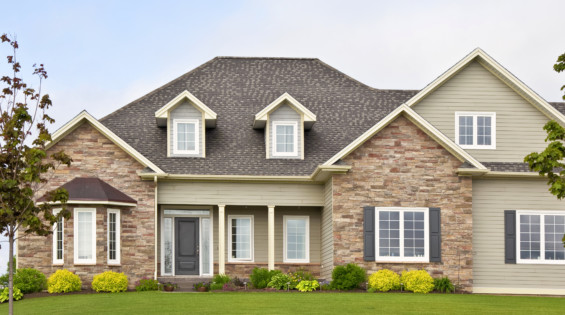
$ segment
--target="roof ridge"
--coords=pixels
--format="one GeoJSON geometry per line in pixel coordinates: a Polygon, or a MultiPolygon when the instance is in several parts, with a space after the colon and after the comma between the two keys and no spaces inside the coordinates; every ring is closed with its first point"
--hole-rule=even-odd
{"type": "Polygon", "coordinates": [[[271,57],[251,56],[217,56],[216,59],[257,59],[278,60],[319,60],[319,58],[311,57],[271,57]]]}

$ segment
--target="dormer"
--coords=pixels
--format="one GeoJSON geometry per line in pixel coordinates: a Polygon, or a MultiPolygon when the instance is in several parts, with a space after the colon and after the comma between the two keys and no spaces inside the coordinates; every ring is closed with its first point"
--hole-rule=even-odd
{"type": "Polygon", "coordinates": [[[167,157],[205,157],[205,136],[206,128],[215,128],[217,114],[192,94],[185,90],[155,113],[156,120],[158,127],[167,127],[167,157]]]}
{"type": "Polygon", "coordinates": [[[304,159],[304,130],[311,129],[316,120],[317,116],[286,92],[277,99],[255,115],[253,126],[256,129],[265,129],[266,159],[304,159]]]}

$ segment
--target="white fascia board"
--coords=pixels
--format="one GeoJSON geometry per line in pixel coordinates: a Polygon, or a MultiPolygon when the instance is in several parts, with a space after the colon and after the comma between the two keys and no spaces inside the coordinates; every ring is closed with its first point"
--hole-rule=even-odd
{"type": "Polygon", "coordinates": [[[304,115],[304,122],[316,122],[316,115],[314,114],[289,94],[286,92],[258,113],[255,116],[254,128],[261,128],[267,120],[268,114],[275,110],[279,105],[285,101],[288,101],[291,105],[293,107],[304,115]]]}
{"type": "Polygon", "coordinates": [[[185,90],[168,103],[161,108],[155,112],[155,117],[158,119],[166,119],[168,116],[168,112],[186,98],[197,106],[205,115],[205,120],[214,120],[217,118],[217,114],[197,98],[192,94],[186,90],[185,90]]]}
{"type": "Polygon", "coordinates": [[[415,124],[451,153],[460,159],[468,162],[478,169],[486,170],[487,168],[434,127],[422,117],[405,104],[403,104],[396,109],[359,137],[323,164],[324,166],[331,165],[349,154],[360,146],[373,136],[379,132],[400,115],[405,114],[407,118],[415,124]]]}
{"type": "Polygon", "coordinates": [[[106,127],[86,111],[83,111],[52,134],[52,141],[45,146],[47,150],[79,126],[84,119],[93,126],[97,130],[109,139],[115,144],[135,159],[144,166],[150,168],[158,174],[165,173],[153,163],[132,147],[106,127]]]}
{"type": "Polygon", "coordinates": [[[517,89],[525,95],[531,98],[531,100],[537,104],[538,110],[541,108],[547,111],[552,116],[556,118],[563,125],[565,125],[565,116],[548,103],[536,93],[496,61],[480,48],[477,48],[470,53],[457,63],[433,81],[405,103],[407,106],[411,107],[419,102],[428,95],[447,81],[476,58],[478,57],[485,63],[494,69],[517,89]]]}
{"type": "MultiPolygon", "coordinates": [[[[68,205],[72,205],[76,204],[83,205],[102,205],[117,206],[134,207],[138,205],[135,203],[122,202],[106,201],[94,201],[78,200],[74,200],[70,199],[64,204],[68,205]]],[[[47,202],[48,203],[46,204],[59,205],[62,203],[58,201],[56,202],[47,202]]],[[[39,205],[47,203],[46,202],[38,202],[35,204],[39,205]]]]}

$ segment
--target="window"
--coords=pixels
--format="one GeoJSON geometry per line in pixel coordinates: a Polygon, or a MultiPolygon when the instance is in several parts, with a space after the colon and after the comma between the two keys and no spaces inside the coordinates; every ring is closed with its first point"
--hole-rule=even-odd
{"type": "MultiPolygon", "coordinates": [[[[64,231],[64,218],[60,217],[54,225],[53,234],[53,264],[64,264],[64,245],[63,241],[64,231]]],[[[62,209],[55,209],[53,212],[54,215],[57,215],[62,209]]]]}
{"type": "Polygon", "coordinates": [[[229,252],[229,261],[253,261],[253,216],[228,216],[229,225],[228,226],[228,237],[230,245],[229,252]]]}
{"type": "Polygon", "coordinates": [[[297,156],[297,122],[273,122],[274,135],[273,138],[273,156],[297,156]]]}
{"type": "Polygon", "coordinates": [[[283,231],[284,262],[288,262],[309,263],[309,216],[284,216],[283,231]]]}
{"type": "Polygon", "coordinates": [[[565,212],[517,211],[517,227],[518,237],[517,246],[518,256],[517,263],[532,263],[555,264],[565,264],[565,249],[562,242],[563,235],[565,234],[565,212]]]}
{"type": "Polygon", "coordinates": [[[96,209],[80,208],[75,208],[74,213],[74,264],[96,264],[96,209]]]}
{"type": "Polygon", "coordinates": [[[174,121],[174,128],[173,133],[174,137],[173,142],[174,142],[173,151],[174,154],[199,154],[199,124],[198,120],[178,119],[174,121]]]}
{"type": "Polygon", "coordinates": [[[455,133],[456,143],[460,145],[462,148],[473,149],[496,149],[496,113],[490,113],[458,112],[456,112],[455,133]]]}
{"type": "Polygon", "coordinates": [[[107,209],[108,236],[107,234],[108,242],[108,264],[120,264],[120,211],[113,209],[107,209]]]}
{"type": "Polygon", "coordinates": [[[381,261],[404,261],[429,262],[429,238],[428,208],[376,208],[375,218],[376,234],[375,232],[376,256],[376,260],[381,261]]]}

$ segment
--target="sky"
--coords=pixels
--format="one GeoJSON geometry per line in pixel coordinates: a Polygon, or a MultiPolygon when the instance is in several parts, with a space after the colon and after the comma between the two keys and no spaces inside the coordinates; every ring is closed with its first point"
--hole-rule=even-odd
{"type": "MultiPolygon", "coordinates": [[[[565,84],[565,75],[554,72],[552,67],[557,57],[564,53],[565,0],[461,1],[336,1],[332,0],[316,1],[301,0],[263,1],[34,1],[3,1],[0,19],[0,34],[5,33],[17,38],[20,46],[18,57],[23,66],[24,79],[36,86],[38,82],[30,75],[33,63],[44,63],[49,76],[41,88],[52,97],[53,105],[49,113],[56,121],[49,130],[54,131],[83,110],[100,118],[217,56],[316,57],[354,78],[372,87],[387,89],[421,89],[478,46],[548,101],[562,101],[560,87],[565,84]]],[[[5,45],[0,45],[0,75],[6,75],[5,57],[10,52],[5,45]]],[[[5,270],[7,243],[1,243],[0,258],[0,274],[5,270]]]]}

